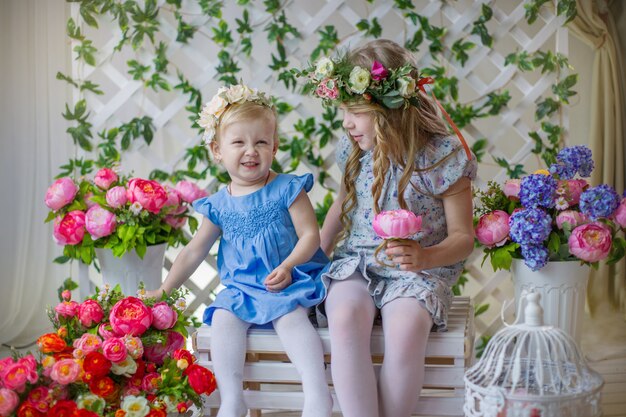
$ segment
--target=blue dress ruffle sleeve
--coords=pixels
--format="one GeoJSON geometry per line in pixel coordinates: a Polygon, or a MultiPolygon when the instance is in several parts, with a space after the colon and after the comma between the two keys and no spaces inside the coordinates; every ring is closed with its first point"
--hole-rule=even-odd
{"type": "Polygon", "coordinates": [[[263,283],[267,276],[290,255],[299,240],[288,210],[301,191],[310,191],[313,185],[313,177],[310,173],[300,176],[280,174],[262,188],[245,196],[230,196],[225,187],[211,196],[194,201],[193,207],[222,230],[218,253],[217,267],[221,282],[225,288],[219,292],[211,305],[205,310],[203,321],[210,325],[215,309],[222,308],[231,312],[244,321],[258,325],[267,324],[300,306],[309,307],[317,305],[326,295],[320,276],[330,262],[320,248],[309,261],[293,268],[291,285],[277,293],[268,292],[263,283]]]}

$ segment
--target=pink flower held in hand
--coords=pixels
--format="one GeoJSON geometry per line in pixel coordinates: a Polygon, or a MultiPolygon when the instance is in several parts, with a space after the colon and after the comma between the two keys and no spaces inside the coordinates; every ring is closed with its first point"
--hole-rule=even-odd
{"type": "Polygon", "coordinates": [[[56,180],[48,189],[45,196],[45,203],[50,209],[55,211],[69,204],[74,198],[78,191],[78,187],[70,178],[64,177],[56,180]]]}
{"type": "Polygon", "coordinates": [[[17,406],[19,402],[19,398],[17,394],[12,390],[5,388],[0,388],[0,415],[5,416],[10,415],[17,406]]]}
{"type": "Polygon", "coordinates": [[[101,306],[96,301],[91,299],[87,299],[81,304],[79,308],[78,313],[79,320],[84,327],[89,328],[96,324],[100,323],[104,316],[104,312],[101,306]]]}
{"type": "Polygon", "coordinates": [[[613,214],[614,219],[616,223],[620,225],[621,228],[625,228],[626,230],[626,198],[622,199],[620,204],[616,210],[613,214]]]}
{"type": "Polygon", "coordinates": [[[422,221],[421,216],[416,216],[412,211],[400,209],[398,210],[383,211],[376,215],[373,222],[373,227],[377,235],[385,239],[391,239],[395,238],[400,239],[404,239],[408,238],[421,230],[422,221]]]}
{"type": "Polygon", "coordinates": [[[85,217],[85,225],[86,229],[94,240],[96,240],[102,237],[108,236],[114,232],[117,224],[116,221],[115,214],[105,209],[98,205],[95,205],[88,210],[85,217]]]}
{"type": "Polygon", "coordinates": [[[155,304],[152,308],[152,326],[159,330],[168,329],[174,326],[178,318],[178,314],[165,302],[160,302],[155,304]]]}
{"type": "Polygon", "coordinates": [[[509,235],[509,214],[500,210],[496,210],[492,212],[482,215],[476,227],[475,232],[478,241],[482,244],[488,247],[499,246],[503,245],[506,241],[509,235]]]}
{"type": "Polygon", "coordinates": [[[207,196],[209,194],[204,190],[200,189],[196,184],[190,181],[179,181],[175,186],[176,191],[177,191],[183,201],[190,203],[197,199],[207,196]]]}
{"type": "Polygon", "coordinates": [[[121,186],[115,186],[107,191],[106,196],[106,200],[108,205],[116,209],[121,207],[125,205],[128,200],[127,197],[127,192],[125,188],[121,186]]]}
{"type": "Polygon", "coordinates": [[[94,182],[100,189],[107,190],[112,184],[118,180],[118,176],[112,169],[108,168],[101,168],[96,174],[94,178],[94,182]]]}
{"type": "Polygon", "coordinates": [[[150,326],[152,321],[152,315],[150,309],[138,298],[130,296],[117,302],[111,310],[109,317],[109,321],[114,332],[119,335],[126,335],[139,336],[145,332],[150,326]]]}
{"type": "Polygon", "coordinates": [[[372,65],[370,73],[373,80],[380,81],[385,79],[388,75],[388,70],[384,68],[384,67],[380,62],[376,61],[374,61],[372,65]]]}
{"type": "Polygon", "coordinates": [[[138,202],[143,208],[155,214],[157,214],[167,201],[167,194],[163,188],[158,182],[150,180],[146,180],[138,178],[133,178],[128,182],[127,196],[128,200],[132,203],[138,202]]]}
{"type": "Polygon", "coordinates": [[[79,210],[75,210],[66,214],[63,218],[57,217],[54,222],[53,231],[53,235],[59,245],[75,245],[81,242],[83,239],[85,231],[85,213],[79,210]]]}
{"type": "Polygon", "coordinates": [[[571,229],[572,229],[580,225],[586,221],[585,216],[581,213],[577,211],[573,210],[566,210],[559,213],[556,218],[556,222],[558,229],[563,229],[563,223],[569,223],[571,229]]]}
{"type": "Polygon", "coordinates": [[[520,179],[510,179],[505,182],[503,189],[504,194],[508,197],[511,198],[515,199],[519,199],[519,196],[521,181],[520,179]]]}
{"type": "Polygon", "coordinates": [[[611,230],[606,226],[601,223],[593,222],[576,227],[572,232],[568,240],[568,244],[570,253],[582,260],[589,262],[594,262],[602,260],[608,256],[612,243],[611,230]]]}

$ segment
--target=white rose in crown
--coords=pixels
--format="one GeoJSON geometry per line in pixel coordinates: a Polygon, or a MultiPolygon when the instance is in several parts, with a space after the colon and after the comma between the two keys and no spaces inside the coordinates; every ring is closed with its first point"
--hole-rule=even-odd
{"type": "Polygon", "coordinates": [[[320,79],[326,78],[332,75],[334,68],[334,64],[331,59],[325,57],[318,60],[316,64],[315,75],[320,79]]]}
{"type": "Polygon", "coordinates": [[[234,85],[227,90],[225,94],[226,100],[230,103],[237,103],[245,101],[253,94],[252,90],[246,86],[240,85],[234,85]]]}
{"type": "Polygon", "coordinates": [[[206,104],[202,112],[202,114],[207,113],[214,116],[215,118],[219,118],[226,108],[230,102],[221,97],[220,92],[217,93],[208,104],[206,104]]]}
{"type": "Polygon", "coordinates": [[[350,74],[348,82],[350,89],[354,92],[358,94],[362,94],[366,90],[370,83],[370,73],[369,71],[358,66],[355,66],[352,70],[350,74]]]}
{"type": "Polygon", "coordinates": [[[398,90],[401,96],[406,98],[411,96],[415,90],[416,86],[416,83],[414,79],[410,77],[405,77],[397,79],[398,90]]]}
{"type": "Polygon", "coordinates": [[[216,132],[215,126],[216,125],[212,124],[205,127],[205,130],[203,135],[203,139],[206,144],[210,143],[215,136],[216,132]]]}

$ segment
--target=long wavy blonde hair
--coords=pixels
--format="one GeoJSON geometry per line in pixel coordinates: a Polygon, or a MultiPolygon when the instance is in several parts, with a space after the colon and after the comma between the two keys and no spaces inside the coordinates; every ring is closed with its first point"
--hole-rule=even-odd
{"type": "MultiPolygon", "coordinates": [[[[361,102],[344,104],[346,111],[354,113],[371,113],[374,118],[375,138],[372,152],[374,181],[372,185],[373,207],[376,214],[381,211],[379,203],[386,175],[392,163],[401,167],[403,172],[398,183],[397,194],[400,208],[408,209],[404,196],[405,190],[409,185],[413,172],[430,170],[444,161],[447,157],[430,167],[419,169],[415,163],[415,156],[433,136],[447,136],[450,132],[441,118],[435,103],[427,95],[420,93],[420,107],[410,106],[406,108],[389,109],[377,104],[361,102]]],[[[348,56],[349,63],[365,68],[371,68],[373,61],[379,61],[385,68],[394,69],[408,63],[415,65],[414,58],[410,52],[392,41],[380,39],[372,41],[352,51],[348,56]]],[[[355,184],[361,168],[360,159],[362,151],[351,137],[352,150],[347,160],[343,181],[347,193],[342,205],[340,218],[344,229],[336,241],[342,240],[352,224],[350,213],[356,205],[357,201],[355,184]]]]}

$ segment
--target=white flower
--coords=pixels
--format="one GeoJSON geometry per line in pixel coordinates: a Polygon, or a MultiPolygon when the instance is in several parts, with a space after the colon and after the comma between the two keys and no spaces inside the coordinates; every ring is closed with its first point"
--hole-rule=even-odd
{"type": "Polygon", "coordinates": [[[413,96],[415,91],[416,85],[415,79],[408,77],[398,78],[397,82],[398,86],[398,90],[401,96],[407,98],[413,96]]]}
{"type": "Polygon", "coordinates": [[[248,100],[252,96],[254,92],[248,87],[244,85],[234,85],[229,88],[225,93],[226,100],[230,103],[235,103],[242,102],[248,100]]]}
{"type": "Polygon", "coordinates": [[[315,72],[316,76],[320,79],[326,78],[332,75],[334,68],[334,64],[332,60],[326,57],[325,57],[318,60],[316,64],[315,72]]]}
{"type": "Polygon", "coordinates": [[[169,413],[175,413],[178,411],[177,408],[177,403],[176,399],[172,396],[168,395],[162,395],[164,396],[159,396],[159,400],[160,398],[164,403],[166,407],[166,411],[169,413]]]}
{"type": "Polygon", "coordinates": [[[570,206],[569,205],[565,197],[561,196],[557,198],[555,202],[555,207],[559,210],[564,210],[568,208],[570,206]]]}
{"type": "Polygon", "coordinates": [[[104,409],[105,401],[103,398],[91,393],[80,394],[76,402],[78,407],[78,408],[87,409],[93,410],[95,407],[104,409]]]}
{"type": "Polygon", "coordinates": [[[356,93],[361,94],[366,90],[369,85],[370,81],[370,75],[369,71],[358,66],[355,66],[352,70],[349,77],[348,83],[351,90],[356,93]]]}
{"type": "Polygon", "coordinates": [[[121,409],[126,412],[126,417],[145,417],[150,411],[148,400],[144,397],[130,395],[123,398],[121,405],[121,409]]]}
{"type": "MultiPolygon", "coordinates": [[[[202,112],[203,113],[207,113],[215,118],[219,118],[224,111],[227,107],[229,103],[226,99],[221,96],[221,93],[218,92],[211,100],[211,101],[204,106],[202,112]]],[[[201,115],[202,120],[202,113],[201,115]]]]}
{"type": "Polygon", "coordinates": [[[208,144],[212,141],[215,136],[216,132],[216,129],[214,125],[211,125],[206,127],[203,135],[203,141],[207,144],[208,144]]]}
{"type": "Polygon", "coordinates": [[[177,299],[174,305],[179,311],[183,311],[187,308],[186,301],[184,298],[180,298],[178,299],[177,299]]]}
{"type": "Polygon", "coordinates": [[[140,203],[136,201],[137,202],[132,203],[129,209],[130,210],[132,214],[136,216],[140,214],[143,208],[140,203]]]}
{"type": "Polygon", "coordinates": [[[113,362],[111,368],[111,372],[117,375],[123,375],[127,377],[131,377],[137,370],[137,364],[129,354],[123,361],[119,362],[113,362]]]}

